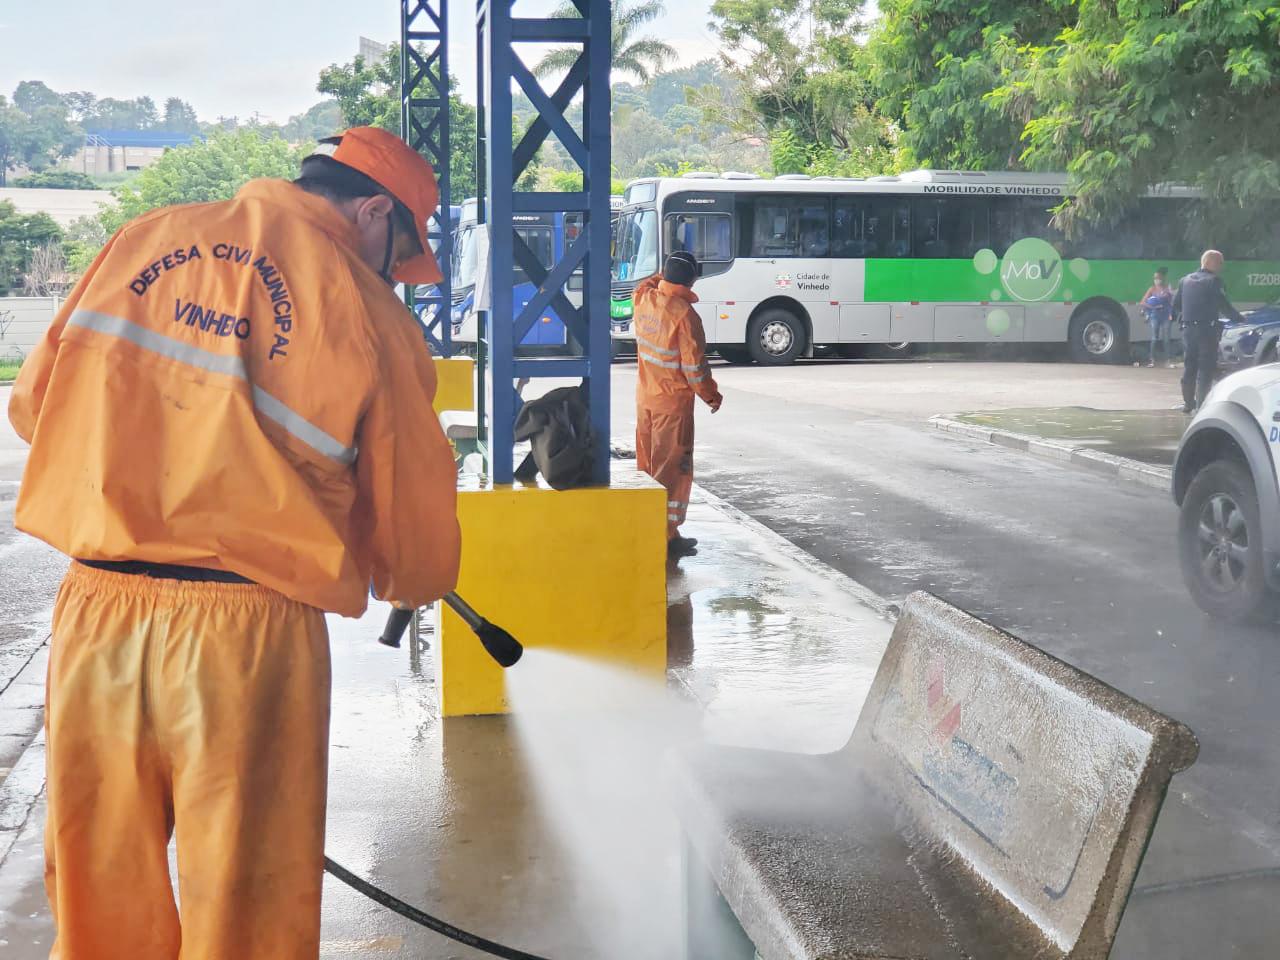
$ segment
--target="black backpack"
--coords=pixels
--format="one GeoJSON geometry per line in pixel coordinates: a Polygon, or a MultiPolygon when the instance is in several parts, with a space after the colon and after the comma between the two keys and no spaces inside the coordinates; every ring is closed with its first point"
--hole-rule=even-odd
{"type": "Polygon", "coordinates": [[[523,483],[531,483],[539,472],[553,489],[564,490],[590,484],[594,457],[595,432],[592,428],[584,388],[576,386],[554,389],[543,396],[525,403],[516,419],[514,437],[517,442],[527,440],[531,442],[531,452],[515,471],[515,478],[523,483]]]}

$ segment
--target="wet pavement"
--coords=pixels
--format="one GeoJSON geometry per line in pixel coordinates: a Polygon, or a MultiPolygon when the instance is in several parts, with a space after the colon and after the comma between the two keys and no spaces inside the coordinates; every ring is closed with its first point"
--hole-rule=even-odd
{"type": "MultiPolygon", "coordinates": [[[[700,482],[810,554],[893,600],[923,588],[1022,637],[1192,727],[1203,745],[1197,765],[1176,778],[1112,955],[1123,960],[1165,960],[1272,956],[1280,939],[1280,914],[1262,905],[1280,896],[1280,703],[1280,628],[1225,625],[1207,620],[1194,606],[1181,583],[1176,554],[1176,509],[1166,492],[1138,487],[986,443],[957,439],[930,428],[927,419],[937,413],[1068,406],[1165,411],[1178,396],[1177,371],[1045,364],[899,364],[821,363],[777,370],[712,364],[726,401],[715,417],[698,411],[696,468],[700,482]]],[[[624,433],[634,375],[615,368],[615,433],[624,433]]]]}
{"type": "MultiPolygon", "coordinates": [[[[1113,954],[1126,960],[1271,956],[1279,939],[1280,744],[1275,737],[1280,651],[1275,629],[1225,628],[1200,618],[1180,587],[1172,547],[1174,514],[1164,495],[1130,489],[998,448],[937,436],[924,422],[936,413],[1079,405],[1163,411],[1176,393],[1176,372],[1043,364],[809,364],[782,370],[715,367],[727,400],[716,418],[698,414],[700,480],[735,506],[695,504],[687,530],[705,545],[670,578],[668,628],[673,686],[703,707],[705,731],[730,743],[816,752],[840,747],[851,730],[890,629],[879,608],[846,574],[893,600],[921,586],[990,619],[1192,726],[1203,741],[1200,761],[1175,782],[1113,954]],[[775,532],[743,524],[733,508],[742,508],[775,532]]],[[[335,859],[408,900],[489,937],[553,957],[670,957],[676,905],[670,896],[654,898],[651,942],[618,944],[609,917],[592,910],[589,883],[551,825],[510,719],[438,718],[429,652],[390,651],[375,644],[385,607],[358,622],[332,619],[335,678],[329,852],[335,859]]],[[[15,802],[40,788],[39,741],[0,786],[0,959],[46,957],[50,927],[40,885],[40,808],[15,802]]],[[[324,957],[476,957],[414,927],[326,879],[324,957]]],[[[3,615],[18,668],[36,652],[60,569],[57,556],[2,532],[19,545],[21,562],[0,567],[3,615]]],[[[615,433],[627,435],[633,366],[619,365],[615,382],[615,433]]],[[[0,477],[15,477],[22,450],[0,432],[0,477]]],[[[37,660],[18,679],[24,691],[41,670],[37,660]]]]}
{"type": "MultiPolygon", "coordinates": [[[[659,831],[668,883],[635,895],[646,900],[646,936],[619,943],[616,926],[593,900],[589,881],[551,824],[510,718],[439,718],[430,649],[389,650],[376,644],[388,608],[378,603],[359,622],[330,616],[334,675],[328,853],[346,867],[457,925],[535,953],[559,957],[667,958],[678,954],[680,939],[678,829],[669,812],[669,829],[659,831]]],[[[669,640],[672,696],[692,700],[700,707],[702,730],[715,741],[814,752],[835,749],[847,739],[892,627],[877,598],[721,504],[698,495],[685,530],[703,542],[701,553],[670,569],[669,640]]],[[[33,960],[46,956],[53,930],[43,895],[41,841],[43,803],[10,814],[12,847],[4,856],[5,792],[0,783],[0,959],[33,960]]],[[[322,957],[335,959],[377,957],[451,958],[477,955],[423,931],[326,877],[322,957]]],[[[9,784],[9,800],[43,789],[39,741],[9,784]]]]}
{"type": "Polygon", "coordinates": [[[1158,466],[1171,466],[1179,443],[1191,419],[1179,409],[1161,410],[1103,410],[1086,407],[1051,407],[1011,409],[979,413],[966,413],[953,416],[956,420],[1024,435],[1065,442],[1067,446],[1088,448],[1158,466]]]}

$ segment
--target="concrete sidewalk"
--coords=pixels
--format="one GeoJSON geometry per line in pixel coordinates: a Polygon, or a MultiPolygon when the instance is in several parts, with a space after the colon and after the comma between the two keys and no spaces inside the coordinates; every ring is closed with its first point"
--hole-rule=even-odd
{"type": "MultiPolygon", "coordinates": [[[[644,825],[659,883],[632,881],[638,864],[611,860],[614,876],[640,912],[644,931],[599,889],[598,879],[562,841],[565,817],[550,805],[514,722],[506,718],[439,719],[430,652],[390,651],[374,643],[387,611],[380,604],[359,622],[332,618],[334,683],[328,851],[337,861],[401,897],[475,933],[556,959],[681,957],[678,827],[666,811],[652,811],[644,825]]],[[[712,496],[697,492],[686,532],[701,539],[703,552],[670,572],[668,630],[671,687],[695,702],[701,731],[714,739],[751,746],[818,752],[842,746],[853,726],[892,626],[893,607],[712,496]]],[[[1175,781],[1113,954],[1124,959],[1266,957],[1280,939],[1280,917],[1265,905],[1280,893],[1275,851],[1203,813],[1205,804],[1175,781]]],[[[0,788],[0,958],[45,958],[53,934],[41,886],[42,744],[37,738],[0,788]]],[[[329,960],[384,957],[466,958],[478,955],[416,928],[326,877],[322,956],[329,960]]],[[[596,812],[622,833],[632,828],[625,815],[609,808],[596,812]]],[[[35,663],[18,679],[29,688],[41,666],[35,663]]],[[[573,809],[567,829],[589,826],[575,821],[590,805],[573,809]]],[[[619,741],[612,764],[633,762],[619,741]]]]}

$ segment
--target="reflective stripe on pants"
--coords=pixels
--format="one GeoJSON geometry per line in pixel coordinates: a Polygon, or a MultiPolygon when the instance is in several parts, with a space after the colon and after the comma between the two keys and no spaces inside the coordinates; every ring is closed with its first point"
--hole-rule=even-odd
{"type": "Polygon", "coordinates": [[[58,930],[52,957],[67,960],[231,958],[238,960],[316,960],[318,953],[327,763],[330,675],[327,633],[322,613],[260,586],[177,582],[103,571],[72,563],[55,607],[48,679],[46,886],[58,930]],[[181,921],[170,884],[167,846],[176,832],[181,921]]]}
{"type": "Polygon", "coordinates": [[[668,539],[675,537],[686,516],[693,478],[694,414],[691,404],[687,409],[675,413],[655,412],[642,408],[638,409],[636,443],[638,469],[648,474],[665,487],[668,494],[667,509],[668,539]]]}

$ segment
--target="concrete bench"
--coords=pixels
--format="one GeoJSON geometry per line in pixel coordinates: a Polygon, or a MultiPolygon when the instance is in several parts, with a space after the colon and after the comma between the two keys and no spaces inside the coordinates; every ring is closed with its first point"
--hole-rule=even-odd
{"type": "Polygon", "coordinates": [[[1106,958],[1171,778],[1195,761],[1199,745],[1190,730],[1060,661],[924,592],[908,597],[850,741],[836,753],[818,756],[715,746],[696,747],[675,764],[676,801],[686,835],[688,960],[719,960],[756,954],[763,960],[980,960],[1106,958]],[[710,891],[719,908],[700,894],[710,891]]]}

